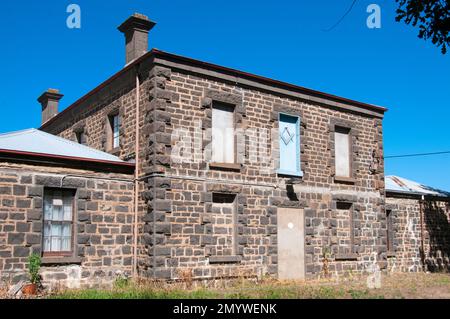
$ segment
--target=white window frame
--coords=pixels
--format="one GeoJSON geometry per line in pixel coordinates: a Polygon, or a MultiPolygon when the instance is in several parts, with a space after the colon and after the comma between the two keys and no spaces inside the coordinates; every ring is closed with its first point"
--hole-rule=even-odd
{"type": "Polygon", "coordinates": [[[117,114],[112,116],[112,145],[113,149],[120,147],[120,119],[119,114],[117,114]]]}
{"type": "Polygon", "coordinates": [[[235,106],[226,103],[214,102],[211,111],[212,112],[211,129],[211,163],[217,163],[236,164],[236,141],[235,132],[236,128],[235,113],[235,106]],[[216,120],[218,113],[225,113],[231,116],[232,127],[222,127],[223,122],[218,121],[219,125],[217,125],[216,120]]]}
{"type": "Polygon", "coordinates": [[[43,248],[42,250],[44,255],[61,254],[72,254],[73,250],[74,228],[74,191],[63,189],[44,189],[43,226],[43,248]]]}
{"type": "Polygon", "coordinates": [[[336,125],[334,135],[334,139],[335,175],[336,177],[347,178],[352,178],[352,144],[351,129],[345,127],[337,126],[336,125]],[[343,155],[339,153],[342,148],[338,146],[338,141],[342,140],[345,138],[348,144],[346,148],[347,154],[343,154],[343,155]],[[346,158],[348,162],[344,163],[339,162],[341,158],[346,158]],[[345,168],[342,169],[340,168],[345,165],[345,168]]]}

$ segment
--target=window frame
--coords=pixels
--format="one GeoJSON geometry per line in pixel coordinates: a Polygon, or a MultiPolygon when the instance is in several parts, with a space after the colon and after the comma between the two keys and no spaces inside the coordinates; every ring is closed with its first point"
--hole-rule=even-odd
{"type": "Polygon", "coordinates": [[[120,118],[118,114],[112,117],[112,148],[114,149],[120,147],[120,118]],[[116,131],[117,129],[117,133],[116,131]]]}
{"type": "MultiPolygon", "coordinates": [[[[336,201],[335,206],[336,210],[347,210],[349,214],[349,231],[350,239],[349,237],[350,244],[350,248],[348,253],[339,253],[335,255],[335,261],[353,261],[358,259],[358,254],[355,250],[355,230],[354,203],[345,201],[336,201]]],[[[338,243],[338,247],[340,246],[338,243]]]]}
{"type": "Polygon", "coordinates": [[[354,141],[353,140],[352,128],[344,125],[336,124],[334,125],[333,138],[333,142],[334,146],[333,150],[334,164],[334,181],[341,182],[354,182],[354,178],[353,167],[354,166],[353,146],[354,141]],[[336,133],[347,134],[348,140],[348,162],[349,176],[341,176],[337,174],[337,170],[336,141],[336,133]]]}
{"type": "Polygon", "coordinates": [[[76,135],[77,143],[81,145],[87,146],[88,145],[87,140],[87,136],[84,130],[80,130],[82,131],[79,131],[75,133],[76,135]],[[84,135],[84,142],[83,144],[83,140],[82,138],[84,135]]]}
{"type": "Polygon", "coordinates": [[[386,209],[386,243],[387,253],[390,254],[394,254],[395,252],[395,248],[394,244],[395,238],[395,232],[393,228],[394,227],[393,214],[393,210],[391,209],[386,209]],[[392,235],[392,239],[391,241],[391,237],[392,235]]]}
{"type": "Polygon", "coordinates": [[[301,120],[301,116],[287,113],[283,112],[279,112],[278,115],[278,143],[280,143],[281,137],[280,133],[280,129],[281,117],[284,116],[295,118],[297,118],[296,125],[296,142],[298,146],[296,150],[296,160],[297,158],[296,168],[297,170],[295,172],[284,170],[280,168],[281,162],[281,155],[280,148],[281,150],[280,144],[278,148],[279,153],[278,160],[279,161],[278,165],[277,174],[282,175],[299,177],[303,177],[303,172],[301,169],[301,139],[300,132],[301,120]]]}
{"type": "Polygon", "coordinates": [[[241,167],[237,162],[237,141],[236,132],[237,128],[236,117],[236,105],[220,101],[213,100],[211,108],[211,156],[210,167],[216,167],[229,168],[231,169],[241,167]],[[213,113],[216,106],[228,107],[234,111],[232,111],[233,131],[233,162],[228,162],[220,161],[222,162],[213,161],[214,154],[213,135],[214,128],[213,113]]]}
{"type": "Polygon", "coordinates": [[[43,213],[42,218],[42,258],[63,257],[73,257],[75,254],[75,242],[76,230],[75,226],[76,214],[76,191],[72,189],[61,188],[57,188],[45,187],[43,195],[43,201],[45,201],[45,197],[47,192],[52,192],[52,194],[57,191],[63,192],[70,192],[72,201],[72,211],[71,228],[70,226],[71,234],[70,247],[70,251],[44,251],[45,243],[44,245],[45,237],[45,225],[46,221],[45,216],[45,204],[43,204],[42,209],[43,213]]]}
{"type": "Polygon", "coordinates": [[[106,150],[111,153],[118,153],[120,149],[121,138],[120,134],[121,122],[121,118],[120,113],[117,109],[116,111],[112,112],[107,115],[107,129],[106,133],[107,137],[107,145],[106,150]],[[117,118],[118,122],[117,129],[118,127],[118,134],[117,138],[118,146],[115,147],[115,128],[114,119],[117,118]]]}
{"type": "Polygon", "coordinates": [[[224,204],[228,204],[232,210],[232,232],[231,236],[232,244],[230,248],[231,249],[231,253],[227,255],[214,255],[213,257],[225,258],[237,256],[239,251],[238,238],[238,208],[237,203],[238,199],[238,195],[234,193],[213,192],[211,200],[212,206],[224,204]],[[232,199],[231,202],[227,200],[232,199]]]}

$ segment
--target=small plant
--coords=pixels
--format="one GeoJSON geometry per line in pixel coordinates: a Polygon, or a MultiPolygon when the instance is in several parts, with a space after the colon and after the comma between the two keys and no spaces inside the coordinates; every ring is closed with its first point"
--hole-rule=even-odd
{"type": "Polygon", "coordinates": [[[30,284],[28,284],[22,287],[22,293],[26,295],[36,295],[37,292],[41,283],[41,278],[39,274],[39,272],[41,265],[41,258],[38,254],[32,253],[28,258],[28,268],[30,284]]]}
{"type": "Polygon", "coordinates": [[[41,265],[41,258],[38,254],[32,253],[28,258],[28,269],[29,273],[30,281],[32,284],[39,285],[40,283],[41,278],[40,277],[39,272],[41,265]]]}
{"type": "Polygon", "coordinates": [[[130,281],[128,277],[124,275],[120,275],[118,276],[117,276],[114,282],[114,288],[118,289],[122,289],[126,288],[130,285],[130,281]]]}

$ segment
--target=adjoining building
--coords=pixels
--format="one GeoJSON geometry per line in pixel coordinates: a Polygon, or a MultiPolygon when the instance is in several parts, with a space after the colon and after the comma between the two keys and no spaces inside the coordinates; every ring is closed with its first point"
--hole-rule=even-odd
{"type": "Polygon", "coordinates": [[[382,126],[385,108],[340,97],[154,49],[148,52],[148,32],[156,25],[143,15],[134,14],[118,28],[126,37],[126,66],[59,114],[57,106],[63,95],[51,88],[38,99],[42,106],[42,125],[39,131],[34,130],[0,136],[0,271],[3,275],[23,272],[27,255],[32,251],[41,253],[45,261],[44,279],[58,281],[67,286],[94,285],[111,282],[118,271],[152,279],[175,280],[190,272],[195,279],[206,279],[269,275],[281,279],[306,279],[322,276],[324,255],[329,257],[328,272],[339,275],[349,272],[363,272],[375,264],[386,270],[392,253],[388,248],[382,126]],[[67,208],[67,219],[49,217],[64,212],[67,208]],[[28,135],[34,142],[21,140],[28,135]]]}
{"type": "Polygon", "coordinates": [[[386,176],[386,189],[387,241],[389,262],[391,271],[450,271],[449,259],[450,255],[450,192],[437,189],[396,176],[386,176]]]}
{"type": "Polygon", "coordinates": [[[117,157],[35,129],[31,129],[0,135],[0,278],[3,284],[15,283],[26,278],[28,257],[32,252],[42,255],[42,279],[46,285],[57,284],[73,288],[109,284],[118,274],[131,275],[133,251],[133,225],[134,163],[127,163],[117,157]]]}

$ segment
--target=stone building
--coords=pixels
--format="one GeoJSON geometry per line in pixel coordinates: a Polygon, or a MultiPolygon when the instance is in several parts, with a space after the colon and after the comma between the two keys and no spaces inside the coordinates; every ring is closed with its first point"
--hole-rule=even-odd
{"type": "Polygon", "coordinates": [[[408,272],[423,271],[450,271],[450,193],[396,176],[386,176],[386,183],[387,242],[389,265],[390,271],[404,271],[408,272]]]}
{"type": "Polygon", "coordinates": [[[123,69],[58,114],[58,102],[63,96],[56,90],[49,90],[39,98],[42,108],[42,124],[40,131],[82,144],[84,150],[91,149],[115,157],[114,164],[90,166],[81,160],[57,162],[27,163],[23,171],[8,158],[2,158],[0,172],[6,175],[0,182],[2,240],[0,244],[0,270],[23,269],[24,258],[32,250],[41,252],[45,242],[42,229],[42,196],[36,199],[33,192],[35,185],[48,189],[69,188],[79,205],[74,211],[71,256],[61,256],[43,271],[58,279],[74,269],[81,272],[77,285],[95,284],[98,277],[103,276],[105,282],[112,280],[115,272],[122,271],[148,278],[177,280],[189,273],[197,279],[268,276],[284,279],[306,279],[324,275],[324,257],[328,258],[326,273],[341,275],[350,272],[363,272],[375,264],[385,270],[388,265],[387,224],[385,200],[382,122],[386,108],[340,97],[154,49],[147,52],[149,31],[156,25],[143,15],[134,14],[118,28],[125,36],[126,65],[123,69]],[[84,178],[63,178],[71,169],[84,178]],[[43,169],[60,177],[40,178],[43,169]],[[16,211],[21,211],[22,222],[15,221],[16,211]],[[16,173],[6,173],[11,165],[16,165],[16,173]],[[28,209],[36,214],[28,221],[28,209]],[[19,207],[24,199],[30,207],[19,207]],[[16,195],[15,187],[20,187],[20,194],[16,195]],[[16,239],[10,232],[19,233],[16,239]]]}
{"type": "Polygon", "coordinates": [[[0,278],[3,283],[15,283],[26,278],[26,266],[28,257],[32,252],[42,255],[42,268],[41,275],[45,284],[59,284],[74,288],[82,286],[108,284],[119,274],[131,274],[133,250],[133,226],[134,163],[127,163],[112,155],[104,153],[41,131],[32,129],[0,135],[0,278]]]}

